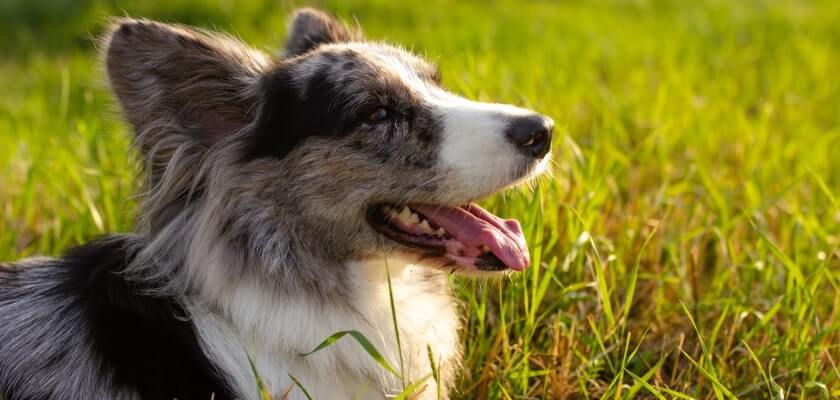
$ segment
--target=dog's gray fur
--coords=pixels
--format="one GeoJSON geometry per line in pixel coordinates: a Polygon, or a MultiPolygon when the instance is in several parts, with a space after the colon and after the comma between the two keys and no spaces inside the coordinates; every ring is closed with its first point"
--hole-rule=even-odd
{"type": "Polygon", "coordinates": [[[63,272],[55,269],[33,268],[51,262],[50,258],[28,259],[13,265],[0,265],[0,283],[7,285],[6,280],[10,268],[20,268],[22,276],[15,280],[13,286],[6,288],[10,296],[17,299],[15,303],[0,302],[0,378],[0,391],[14,391],[20,399],[34,399],[71,398],[71,393],[80,398],[106,398],[131,399],[133,395],[110,396],[110,376],[101,373],[99,363],[87,349],[87,337],[81,334],[81,309],[74,307],[76,299],[63,296],[56,288],[63,272]]]}

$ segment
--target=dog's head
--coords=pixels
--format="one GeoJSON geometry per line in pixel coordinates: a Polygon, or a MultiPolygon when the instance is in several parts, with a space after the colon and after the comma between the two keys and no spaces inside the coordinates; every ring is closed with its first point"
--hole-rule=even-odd
{"type": "Polygon", "coordinates": [[[183,211],[195,206],[194,214],[206,213],[202,228],[264,254],[271,248],[347,261],[394,251],[428,260],[428,264],[453,266],[462,271],[522,270],[529,265],[528,251],[518,222],[499,218],[471,202],[541,173],[548,161],[553,121],[536,113],[512,106],[471,101],[445,90],[435,65],[400,48],[363,40],[360,34],[316,11],[305,9],[295,14],[283,56],[274,60],[227,37],[148,21],[122,20],[112,29],[105,52],[109,78],[130,123],[137,131],[136,142],[143,155],[149,179],[151,202],[146,216],[153,231],[166,229],[183,211]]]}

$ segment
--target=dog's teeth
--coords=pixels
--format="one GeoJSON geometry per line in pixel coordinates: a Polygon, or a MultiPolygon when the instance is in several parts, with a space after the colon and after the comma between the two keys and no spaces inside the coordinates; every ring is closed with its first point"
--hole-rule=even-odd
{"type": "Polygon", "coordinates": [[[410,215],[409,222],[412,224],[418,224],[420,221],[419,215],[415,213],[413,213],[410,215]]]}
{"type": "Polygon", "coordinates": [[[481,250],[484,252],[491,252],[491,249],[486,245],[482,245],[481,250]]]}
{"type": "Polygon", "coordinates": [[[426,234],[434,234],[435,232],[431,227],[428,222],[427,220],[424,220],[418,224],[418,230],[426,234]]]}
{"type": "Polygon", "coordinates": [[[398,217],[402,222],[406,223],[410,223],[411,216],[411,212],[409,208],[408,207],[404,207],[399,213],[398,217]]]}
{"type": "Polygon", "coordinates": [[[435,233],[437,237],[442,238],[445,236],[446,231],[441,227],[442,228],[438,228],[438,229],[435,233]]]}

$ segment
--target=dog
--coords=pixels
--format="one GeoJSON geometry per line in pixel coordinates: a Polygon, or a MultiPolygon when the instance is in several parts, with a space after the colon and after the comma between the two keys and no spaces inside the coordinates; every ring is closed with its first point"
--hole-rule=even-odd
{"type": "Polygon", "coordinates": [[[460,359],[458,305],[450,293],[449,275],[500,276],[525,269],[531,261],[519,222],[500,218],[472,202],[540,175],[549,161],[553,120],[515,106],[471,101],[445,90],[437,67],[399,47],[365,40],[360,31],[311,8],[294,12],[283,53],[273,58],[226,35],[180,26],[130,18],[116,19],[100,43],[108,79],[133,134],[145,177],[136,233],[107,236],[72,249],[59,258],[31,258],[0,267],[0,389],[8,400],[59,399],[257,399],[262,395],[256,383],[258,374],[265,390],[277,398],[305,398],[296,381],[315,399],[384,398],[399,394],[407,384],[427,379],[415,398],[447,397],[457,373],[460,359]],[[386,370],[349,336],[309,355],[325,339],[342,330],[360,332],[396,371],[386,370]]]}

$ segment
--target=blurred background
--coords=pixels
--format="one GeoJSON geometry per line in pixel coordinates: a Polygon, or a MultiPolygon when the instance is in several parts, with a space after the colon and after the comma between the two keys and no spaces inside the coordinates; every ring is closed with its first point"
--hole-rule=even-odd
{"type": "Polygon", "coordinates": [[[289,12],[299,5],[312,5],[359,24],[371,39],[400,43],[440,64],[445,84],[467,97],[519,104],[552,116],[558,122],[552,173],[532,188],[501,195],[484,202],[502,215],[523,219],[535,259],[534,269],[498,282],[456,282],[463,305],[465,362],[457,396],[465,398],[832,398],[840,395],[840,335],[840,202],[840,5],[837,1],[749,0],[738,1],[608,0],[540,2],[496,1],[321,1],[307,2],[208,0],[130,1],[82,0],[3,0],[0,4],[0,261],[38,254],[50,254],[107,232],[130,231],[133,226],[137,169],[128,132],[108,90],[97,54],[96,39],[112,16],[129,15],[226,31],[269,53],[279,53],[289,12]]]}

